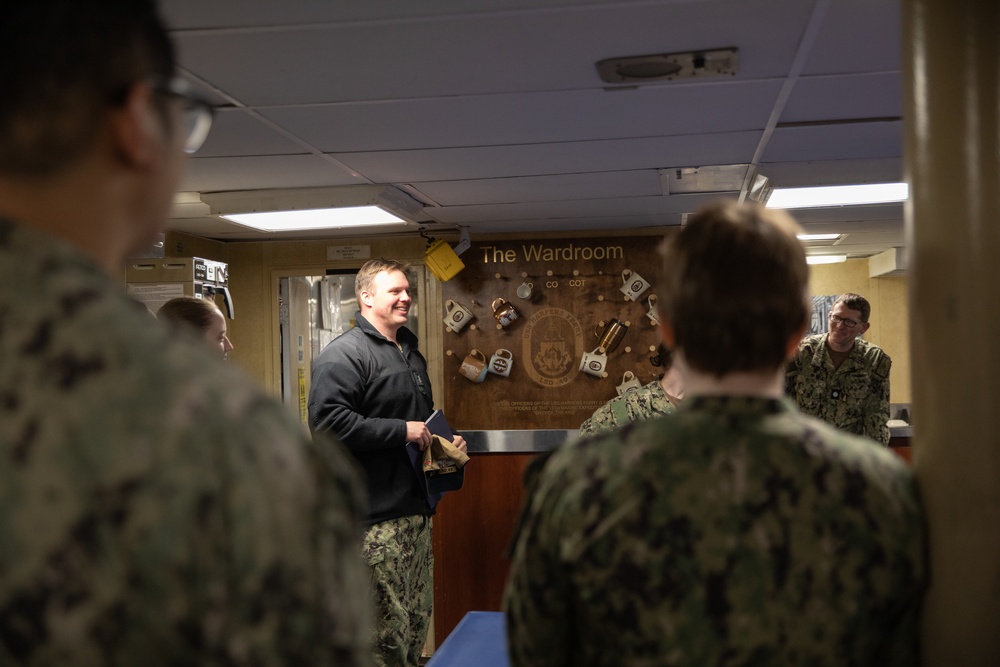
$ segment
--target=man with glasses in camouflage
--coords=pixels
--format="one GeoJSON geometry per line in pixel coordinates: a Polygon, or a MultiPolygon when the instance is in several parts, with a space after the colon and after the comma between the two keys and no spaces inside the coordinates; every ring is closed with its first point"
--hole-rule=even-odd
{"type": "Polygon", "coordinates": [[[363,492],[355,469],[342,447],[327,442],[314,448],[292,414],[199,340],[181,340],[125,295],[121,277],[126,258],[149,246],[166,221],[187,153],[198,149],[211,121],[210,110],[177,75],[172,44],[152,0],[33,0],[0,3],[0,442],[0,665],[371,665],[370,610],[363,562],[358,555],[363,492]]]}
{"type": "Polygon", "coordinates": [[[794,399],[804,413],[817,417],[847,432],[866,436],[887,447],[890,436],[887,424],[890,411],[890,357],[877,346],[860,338],[869,328],[870,304],[864,297],[852,292],[839,296],[830,313],[828,333],[809,336],[803,339],[795,356],[788,366],[786,377],[786,393],[794,399]]]}

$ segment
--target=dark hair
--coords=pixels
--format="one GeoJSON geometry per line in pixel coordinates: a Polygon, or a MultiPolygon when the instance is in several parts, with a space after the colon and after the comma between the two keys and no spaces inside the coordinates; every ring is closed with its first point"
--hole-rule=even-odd
{"type": "Polygon", "coordinates": [[[675,332],[677,346],[693,369],[720,377],[733,372],[772,370],[784,365],[787,344],[796,331],[804,327],[810,313],[808,294],[808,269],[803,248],[795,235],[801,230],[788,214],[756,205],[725,202],[709,206],[692,217],[686,226],[667,240],[660,303],[662,313],[675,332]]]}
{"type": "Polygon", "coordinates": [[[355,287],[355,293],[360,305],[361,299],[361,292],[366,291],[371,292],[374,279],[381,271],[399,271],[405,273],[408,271],[410,264],[400,261],[381,258],[377,258],[368,261],[360,268],[356,276],[355,287]]]}
{"type": "Polygon", "coordinates": [[[871,306],[865,297],[855,293],[845,293],[839,297],[834,304],[835,307],[838,303],[843,303],[845,307],[851,310],[859,311],[860,315],[860,321],[863,323],[868,323],[871,311],[871,306]]]}
{"type": "Polygon", "coordinates": [[[49,175],[82,155],[91,146],[100,129],[102,115],[108,107],[123,102],[133,84],[150,75],[170,78],[174,73],[174,50],[153,0],[101,0],[95,3],[78,0],[27,0],[23,2],[7,1],[0,3],[0,92],[0,173],[31,177],[49,175]]]}
{"type": "Polygon", "coordinates": [[[201,333],[205,332],[211,324],[214,316],[221,312],[213,300],[189,296],[182,296],[170,300],[163,304],[157,312],[156,318],[176,325],[192,327],[201,333]]]}

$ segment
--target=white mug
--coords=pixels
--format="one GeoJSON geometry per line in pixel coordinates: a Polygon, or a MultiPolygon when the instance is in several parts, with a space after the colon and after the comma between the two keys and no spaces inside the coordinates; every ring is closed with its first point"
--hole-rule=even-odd
{"type": "Polygon", "coordinates": [[[505,348],[499,348],[491,357],[488,367],[489,372],[505,377],[509,377],[511,371],[513,360],[511,351],[505,348]]]}
{"type": "Polygon", "coordinates": [[[472,311],[456,301],[448,300],[445,303],[446,315],[443,320],[448,330],[458,333],[474,318],[472,311]]]}
{"type": "Polygon", "coordinates": [[[651,285],[638,274],[626,268],[621,272],[622,284],[620,290],[628,300],[637,301],[643,292],[651,285]]]}
{"type": "Polygon", "coordinates": [[[521,298],[526,300],[530,300],[533,295],[533,284],[529,282],[525,281],[516,288],[516,292],[517,296],[521,298]]]}
{"type": "Polygon", "coordinates": [[[579,370],[599,378],[604,378],[608,375],[606,371],[607,357],[604,348],[599,347],[591,352],[584,352],[581,359],[579,370]]]}
{"type": "Polygon", "coordinates": [[[629,390],[633,388],[640,388],[641,384],[639,381],[631,371],[626,371],[623,375],[622,383],[616,387],[617,395],[621,396],[629,390]]]}
{"type": "Polygon", "coordinates": [[[656,307],[657,298],[656,294],[651,294],[646,298],[649,305],[649,309],[646,315],[654,326],[659,324],[659,313],[656,307]]]}

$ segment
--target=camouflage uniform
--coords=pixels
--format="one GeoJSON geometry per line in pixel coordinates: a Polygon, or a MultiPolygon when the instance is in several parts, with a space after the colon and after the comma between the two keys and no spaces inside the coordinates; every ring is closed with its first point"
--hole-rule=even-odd
{"type": "Polygon", "coordinates": [[[887,424],[890,411],[890,380],[891,358],[878,347],[862,339],[856,339],[850,352],[839,368],[834,368],[826,344],[826,333],[805,337],[787,370],[786,381],[786,393],[793,398],[804,413],[821,419],[847,432],[866,436],[887,447],[891,436],[887,424]]]}
{"type": "Polygon", "coordinates": [[[537,491],[529,499],[527,522],[516,545],[505,600],[511,663],[514,667],[574,665],[916,665],[919,605],[926,577],[921,513],[911,472],[893,454],[801,414],[789,400],[739,397],[687,397],[673,414],[628,426],[610,435],[570,442],[555,453],[542,471],[537,491]]]}
{"type": "Polygon", "coordinates": [[[640,421],[672,411],[675,407],[664,392],[659,377],[642,387],[628,390],[624,395],[613,398],[597,410],[580,426],[580,436],[593,435],[610,432],[634,421],[640,421]]]}
{"type": "Polygon", "coordinates": [[[370,605],[359,547],[364,498],[353,464],[339,446],[314,447],[289,413],[199,340],[178,340],[140,306],[124,297],[124,289],[69,245],[0,219],[0,665],[371,665],[370,605]]]}
{"type": "Polygon", "coordinates": [[[430,618],[426,611],[432,608],[433,578],[432,519],[426,516],[416,515],[383,521],[368,528],[364,537],[364,555],[371,571],[371,589],[377,611],[384,616],[376,624],[375,642],[376,646],[375,661],[378,667],[402,667],[418,664],[428,632],[430,618]]]}

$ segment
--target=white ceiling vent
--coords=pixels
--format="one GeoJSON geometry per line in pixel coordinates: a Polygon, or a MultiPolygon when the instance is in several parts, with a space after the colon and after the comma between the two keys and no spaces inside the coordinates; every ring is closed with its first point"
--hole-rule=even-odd
{"type": "Polygon", "coordinates": [[[876,277],[885,277],[902,275],[906,274],[908,267],[908,254],[905,248],[899,247],[894,247],[869,258],[869,276],[873,278],[876,277]]]}

